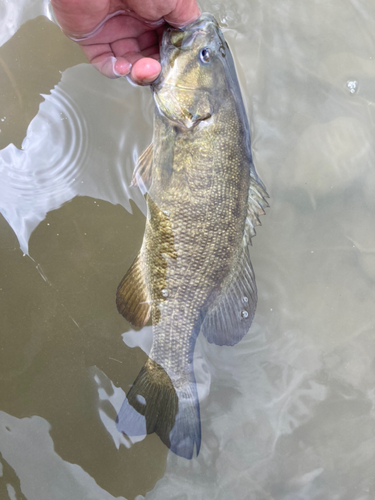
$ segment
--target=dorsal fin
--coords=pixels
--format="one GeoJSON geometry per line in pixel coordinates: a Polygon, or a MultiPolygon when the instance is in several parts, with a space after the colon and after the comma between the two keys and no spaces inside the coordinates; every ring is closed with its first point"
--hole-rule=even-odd
{"type": "Polygon", "coordinates": [[[134,170],[132,179],[131,186],[137,186],[141,191],[144,195],[150,188],[152,180],[153,149],[152,142],[144,151],[139,157],[136,166],[134,170]]]}
{"type": "Polygon", "coordinates": [[[250,184],[248,198],[248,207],[246,223],[246,228],[244,236],[244,244],[247,245],[256,234],[255,227],[261,225],[259,218],[260,216],[265,214],[265,208],[270,206],[265,198],[270,198],[263,184],[256,173],[251,170],[250,184]]]}
{"type": "Polygon", "coordinates": [[[147,289],[141,256],[141,249],[133,263],[118,286],[116,297],[116,303],[119,313],[123,315],[125,319],[135,326],[141,327],[145,325],[149,319],[151,310],[151,300],[147,289]]]}

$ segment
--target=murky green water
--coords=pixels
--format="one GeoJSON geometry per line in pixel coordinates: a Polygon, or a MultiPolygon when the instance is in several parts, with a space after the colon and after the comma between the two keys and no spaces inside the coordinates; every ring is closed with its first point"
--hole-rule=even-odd
{"type": "Polygon", "coordinates": [[[114,298],[117,285],[140,247],[144,225],[144,206],[138,193],[128,189],[135,157],[150,141],[152,130],[152,100],[148,89],[133,88],[124,80],[108,81],[86,63],[78,48],[47,19],[47,4],[37,0],[26,2],[7,1],[0,5],[0,212],[0,332],[0,498],[36,500],[134,499],[161,500],[200,499],[273,500],[328,499],[369,500],[375,497],[375,151],[374,141],[375,5],[369,0],[318,2],[241,0],[228,4],[206,0],[201,9],[212,12],[226,26],[225,35],[234,53],[250,119],[255,165],[271,196],[271,206],[253,242],[252,259],[257,278],[259,302],[255,320],[249,334],[234,348],[212,346],[200,338],[196,364],[201,370],[202,447],[199,457],[190,462],[170,454],[155,434],[135,443],[119,435],[114,426],[115,415],[146,357],[138,345],[147,346],[150,328],[134,333],[116,310],[114,298]]]}

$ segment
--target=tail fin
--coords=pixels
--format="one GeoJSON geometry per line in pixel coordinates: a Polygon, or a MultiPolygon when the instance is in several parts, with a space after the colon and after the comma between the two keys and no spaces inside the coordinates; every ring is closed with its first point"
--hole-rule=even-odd
{"type": "Polygon", "coordinates": [[[156,432],[164,443],[177,455],[189,459],[193,457],[195,444],[197,456],[199,452],[201,439],[201,431],[199,405],[196,388],[196,384],[194,380],[187,381],[179,379],[173,384],[167,373],[160,365],[149,359],[143,367],[131,388],[117,416],[116,425],[118,430],[129,436],[137,436],[156,432]]]}

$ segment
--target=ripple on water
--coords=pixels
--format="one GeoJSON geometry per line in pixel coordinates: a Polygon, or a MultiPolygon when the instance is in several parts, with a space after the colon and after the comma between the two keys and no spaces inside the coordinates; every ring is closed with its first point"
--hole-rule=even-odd
{"type": "Polygon", "coordinates": [[[79,108],[65,91],[58,87],[52,90],[51,95],[44,95],[46,105],[41,106],[40,110],[30,126],[27,137],[23,141],[22,150],[18,150],[13,144],[4,149],[9,149],[9,157],[12,161],[7,171],[1,174],[9,176],[9,188],[16,191],[18,195],[34,203],[36,196],[41,203],[40,194],[57,196],[64,191],[83,175],[88,147],[88,136],[87,127],[84,116],[80,113],[79,108]],[[44,150],[44,155],[39,154],[44,150]]]}
{"type": "Polygon", "coordinates": [[[24,253],[28,253],[28,241],[32,232],[48,212],[57,208],[77,195],[99,198],[115,204],[120,203],[131,212],[129,198],[133,198],[139,207],[144,211],[144,200],[138,190],[129,190],[130,186],[137,138],[132,133],[132,121],[128,118],[139,109],[139,101],[126,99],[130,89],[126,82],[107,81],[89,65],[81,64],[64,72],[61,82],[45,98],[36,117],[31,121],[21,151],[12,144],[0,151],[0,211],[15,232],[24,253]]]}
{"type": "Polygon", "coordinates": [[[56,87],[49,95],[45,96],[45,101],[40,107],[39,113],[32,121],[28,129],[27,136],[23,142],[21,151],[11,144],[0,152],[0,209],[19,239],[22,250],[27,254],[27,242],[31,233],[49,210],[56,208],[66,201],[68,196],[74,195],[75,190],[74,186],[83,177],[87,162],[87,155],[89,140],[85,117],[79,112],[79,107],[63,89],[56,87]]]}

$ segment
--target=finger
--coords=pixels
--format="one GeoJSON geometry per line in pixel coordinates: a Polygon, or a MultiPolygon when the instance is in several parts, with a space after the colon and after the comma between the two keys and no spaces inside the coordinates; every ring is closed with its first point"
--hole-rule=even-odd
{"type": "Polygon", "coordinates": [[[157,60],[160,61],[159,47],[158,46],[152,46],[142,50],[142,56],[145,57],[152,58],[157,60]]]}
{"type": "Polygon", "coordinates": [[[143,57],[134,63],[131,69],[130,75],[132,80],[136,83],[140,85],[148,85],[154,81],[159,75],[161,70],[161,66],[159,62],[153,58],[149,57],[143,57]]]}
{"type": "Polygon", "coordinates": [[[85,34],[89,32],[105,18],[109,13],[109,2],[104,2],[88,0],[51,0],[51,4],[60,27],[69,35],[73,35],[81,33],[85,34]]]}
{"type": "Polygon", "coordinates": [[[148,31],[144,33],[137,38],[137,41],[139,45],[140,50],[142,51],[152,46],[158,46],[159,40],[158,33],[154,30],[152,31],[148,31]]]}
{"type": "Polygon", "coordinates": [[[124,38],[111,43],[111,49],[116,57],[123,56],[133,63],[135,62],[143,56],[155,56],[159,57],[159,42],[157,34],[154,32],[148,32],[136,39],[132,38],[124,38]],[[135,55],[137,59],[133,59],[135,55]]]}
{"type": "Polygon", "coordinates": [[[101,24],[98,30],[94,30],[90,35],[84,36],[79,40],[74,40],[83,45],[87,45],[99,43],[110,43],[125,36],[128,38],[136,38],[142,35],[146,31],[153,31],[153,27],[148,25],[136,18],[128,15],[121,14],[111,18],[103,24],[101,24]]]}
{"type": "Polygon", "coordinates": [[[132,65],[130,61],[127,58],[123,57],[116,57],[116,61],[114,67],[114,74],[119,77],[128,75],[131,71],[132,65]]]}
{"type": "Polygon", "coordinates": [[[123,38],[115,41],[110,44],[112,50],[115,56],[125,56],[126,54],[133,53],[139,53],[140,51],[138,40],[134,38],[123,38]]]}
{"type": "Polygon", "coordinates": [[[197,4],[196,0],[150,0],[146,1],[132,0],[127,0],[127,4],[129,9],[145,20],[150,21],[157,21],[163,19],[169,23],[176,27],[181,27],[197,19],[200,15],[200,10],[197,4]]]}
{"type": "Polygon", "coordinates": [[[90,61],[91,63],[100,73],[109,78],[117,78],[123,76],[125,76],[130,73],[132,65],[127,59],[121,57],[115,58],[112,53],[106,53],[108,54],[103,54],[95,58],[90,61]]]}
{"type": "Polygon", "coordinates": [[[200,16],[201,12],[195,0],[177,0],[175,7],[169,14],[164,16],[165,21],[175,27],[181,28],[194,21],[200,16]]]}
{"type": "Polygon", "coordinates": [[[104,75],[110,78],[115,78],[126,75],[130,72],[131,66],[131,62],[127,57],[122,54],[114,54],[110,44],[105,44],[85,45],[79,44],[91,64],[104,75]]]}

